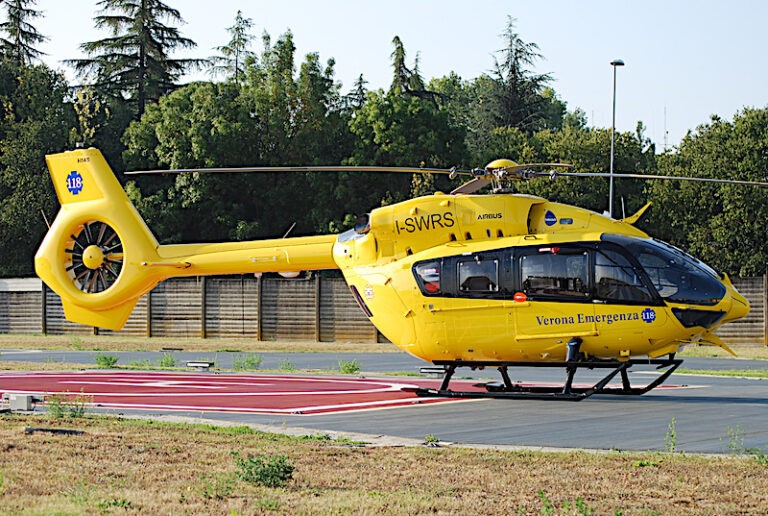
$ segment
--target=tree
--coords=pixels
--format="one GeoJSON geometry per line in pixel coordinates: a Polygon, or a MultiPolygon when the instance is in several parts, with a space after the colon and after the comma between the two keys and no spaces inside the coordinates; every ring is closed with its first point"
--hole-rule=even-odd
{"type": "Polygon", "coordinates": [[[147,102],[156,102],[162,95],[175,88],[175,82],[184,71],[203,63],[198,59],[173,59],[168,56],[177,48],[192,48],[196,45],[192,40],[182,37],[177,29],[161,23],[166,19],[178,23],[183,23],[180,12],[157,0],[102,0],[97,3],[102,9],[95,18],[96,28],[107,29],[112,33],[110,37],[82,44],[80,48],[91,57],[84,59],[74,59],[66,61],[75,68],[79,75],[92,79],[95,88],[117,98],[126,99],[135,104],[136,116],[140,117],[144,113],[147,102]]]}
{"type": "Polygon", "coordinates": [[[502,61],[495,60],[495,83],[498,89],[496,93],[496,103],[499,110],[497,115],[497,126],[517,127],[526,130],[538,129],[544,114],[546,101],[542,94],[542,89],[551,79],[550,74],[534,74],[530,70],[537,60],[542,58],[537,44],[525,42],[515,30],[515,19],[509,16],[507,24],[502,36],[507,46],[501,51],[502,61]]]}
{"type": "Polygon", "coordinates": [[[344,98],[345,103],[353,110],[357,110],[364,105],[368,91],[365,85],[369,83],[364,78],[363,74],[360,74],[358,78],[356,79],[352,89],[344,98]]]}
{"type": "Polygon", "coordinates": [[[30,7],[36,4],[37,0],[1,0],[0,4],[6,12],[6,21],[0,23],[0,31],[7,36],[0,39],[3,56],[19,65],[28,65],[44,54],[34,46],[48,39],[36,30],[31,21],[42,16],[42,12],[30,7]]]}
{"type": "Polygon", "coordinates": [[[245,61],[249,58],[253,58],[253,54],[248,49],[251,42],[254,38],[249,32],[253,25],[252,19],[243,17],[242,12],[238,9],[235,20],[235,24],[226,30],[232,36],[227,45],[216,47],[220,55],[209,58],[209,73],[213,76],[224,74],[230,76],[238,85],[244,76],[245,61]]]}
{"type": "MultiPolygon", "coordinates": [[[[648,195],[655,203],[651,213],[650,225],[657,226],[660,237],[687,250],[707,263],[727,273],[743,276],[765,274],[768,261],[768,189],[730,185],[718,185],[670,181],[652,183],[647,186],[648,195]]],[[[662,155],[659,160],[660,173],[668,175],[685,175],[711,178],[768,181],[768,108],[758,109],[747,108],[735,115],[731,122],[713,116],[710,123],[702,125],[682,139],[677,151],[662,155]]]]}
{"type": "Polygon", "coordinates": [[[563,118],[566,112],[565,103],[559,100],[552,88],[546,88],[546,84],[552,80],[550,74],[534,74],[530,68],[542,57],[536,44],[523,41],[515,29],[515,18],[509,17],[502,37],[506,46],[499,52],[501,59],[495,58],[493,73],[484,74],[472,81],[468,88],[470,106],[468,120],[468,146],[473,155],[480,155],[490,142],[490,136],[493,130],[500,127],[515,127],[529,134],[545,129],[559,129],[563,124],[563,118]]]}
{"type": "Polygon", "coordinates": [[[427,89],[419,71],[419,55],[415,58],[414,66],[412,70],[407,67],[405,62],[406,58],[406,54],[403,43],[399,37],[395,36],[392,42],[395,47],[391,55],[393,63],[393,81],[390,87],[390,91],[397,94],[412,96],[430,100],[437,108],[437,101],[436,99],[440,97],[439,93],[427,89]]]}
{"type": "MultiPolygon", "coordinates": [[[[158,104],[149,106],[141,120],[132,124],[126,133],[126,161],[129,168],[188,168],[218,166],[338,164],[351,153],[351,138],[346,115],[333,76],[333,59],[322,66],[317,53],[310,53],[302,64],[297,78],[294,69],[295,49],[291,33],[286,33],[273,45],[267,34],[264,38],[265,48],[259,60],[249,61],[243,83],[193,83],[162,98],[158,104]]],[[[229,238],[238,240],[281,236],[293,222],[297,223],[293,235],[328,229],[329,220],[343,220],[346,207],[335,184],[340,179],[335,174],[262,174],[218,175],[188,174],[169,179],[142,180],[141,187],[129,184],[129,190],[150,225],[162,241],[218,241],[229,238]],[[312,200],[299,205],[302,194],[312,200]],[[189,224],[189,220],[199,220],[201,224],[189,224]]]]}
{"type": "Polygon", "coordinates": [[[44,217],[51,221],[58,207],[49,175],[45,166],[45,155],[66,150],[70,129],[75,122],[67,84],[63,76],[43,65],[19,66],[11,61],[1,61],[0,66],[0,103],[3,107],[3,116],[0,120],[0,276],[33,275],[33,255],[46,230],[44,217]]]}

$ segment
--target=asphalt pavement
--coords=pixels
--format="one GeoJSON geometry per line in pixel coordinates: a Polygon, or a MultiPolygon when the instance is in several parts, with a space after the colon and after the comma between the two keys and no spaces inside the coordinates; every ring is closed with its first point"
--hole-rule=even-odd
{"type": "MultiPolygon", "coordinates": [[[[666,383],[677,388],[657,389],[641,396],[623,396],[597,395],[580,402],[493,399],[323,415],[288,415],[284,416],[205,412],[175,412],[176,415],[222,421],[266,425],[279,429],[299,427],[319,432],[352,432],[378,436],[383,435],[422,440],[428,433],[449,442],[486,445],[633,450],[667,450],[670,435],[674,435],[675,450],[690,452],[727,452],[736,440],[743,448],[760,448],[768,452],[768,381],[764,380],[674,374],[666,383]]],[[[288,363],[299,370],[338,371],[340,361],[357,361],[365,376],[390,372],[417,373],[425,363],[404,353],[258,353],[262,358],[261,369],[279,370],[288,363]]],[[[0,350],[0,360],[94,364],[97,351],[38,351],[0,350]]],[[[768,361],[733,359],[689,358],[681,367],[688,369],[768,369],[768,361]]],[[[173,352],[177,366],[189,360],[213,360],[219,368],[230,368],[244,353],[211,353],[173,352]]],[[[563,373],[549,368],[522,368],[509,371],[513,380],[545,382],[563,380],[563,373]]],[[[103,352],[119,358],[118,365],[145,362],[156,366],[163,352],[103,352]]],[[[495,371],[467,371],[459,369],[455,377],[498,379],[495,371]]],[[[651,368],[630,373],[633,382],[646,383],[655,374],[651,368]]],[[[160,416],[162,412],[138,412],[132,414],[160,416]]]]}

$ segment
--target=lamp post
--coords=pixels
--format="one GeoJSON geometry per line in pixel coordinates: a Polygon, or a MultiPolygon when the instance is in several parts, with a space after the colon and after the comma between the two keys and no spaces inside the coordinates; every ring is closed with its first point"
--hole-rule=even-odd
{"type": "Polygon", "coordinates": [[[608,208],[609,216],[613,217],[614,178],[614,167],[615,145],[615,125],[616,103],[616,73],[617,67],[624,66],[624,62],[620,59],[616,59],[610,63],[613,68],[613,98],[612,121],[611,135],[609,185],[609,203],[608,208]]]}

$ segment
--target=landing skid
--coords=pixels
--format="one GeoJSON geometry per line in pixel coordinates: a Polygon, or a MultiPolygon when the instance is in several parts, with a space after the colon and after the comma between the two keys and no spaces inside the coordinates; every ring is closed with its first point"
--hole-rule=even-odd
{"type": "Polygon", "coordinates": [[[630,359],[625,361],[611,360],[577,360],[553,363],[509,362],[486,362],[434,361],[435,365],[444,367],[445,372],[442,383],[439,389],[420,388],[415,390],[416,395],[424,397],[484,398],[555,400],[580,401],[594,394],[631,395],[642,395],[662,384],[679,366],[684,360],[671,357],[660,359],[630,359]],[[496,367],[501,374],[502,382],[483,384],[488,392],[462,391],[453,391],[448,388],[457,367],[485,368],[496,367]],[[566,372],[566,382],[561,386],[533,386],[511,381],[508,372],[508,367],[547,367],[564,368],[566,372]],[[657,369],[669,368],[649,384],[639,387],[632,387],[627,370],[634,365],[655,365],[657,369]],[[589,387],[578,387],[573,384],[576,372],[580,369],[610,369],[604,377],[589,387]],[[621,379],[621,387],[608,387],[608,383],[619,374],[621,379]]]}

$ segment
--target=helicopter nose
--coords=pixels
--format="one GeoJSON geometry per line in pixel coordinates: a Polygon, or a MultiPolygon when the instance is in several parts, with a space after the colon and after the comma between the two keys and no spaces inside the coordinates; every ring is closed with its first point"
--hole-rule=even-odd
{"type": "Polygon", "coordinates": [[[742,295],[731,285],[729,288],[732,302],[730,308],[727,312],[724,318],[724,322],[736,320],[746,316],[750,310],[750,305],[746,298],[742,295]]]}

